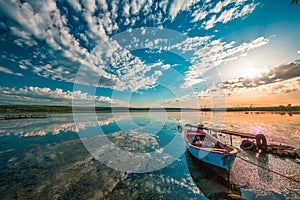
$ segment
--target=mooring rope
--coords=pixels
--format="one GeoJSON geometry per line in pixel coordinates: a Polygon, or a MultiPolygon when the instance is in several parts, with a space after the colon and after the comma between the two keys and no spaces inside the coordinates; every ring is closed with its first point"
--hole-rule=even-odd
{"type": "Polygon", "coordinates": [[[261,168],[271,172],[278,175],[294,181],[300,183],[300,180],[296,179],[292,177],[287,176],[283,174],[270,169],[266,167],[262,166],[250,161],[243,158],[239,156],[236,156],[239,158],[244,161],[254,165],[261,168]]]}

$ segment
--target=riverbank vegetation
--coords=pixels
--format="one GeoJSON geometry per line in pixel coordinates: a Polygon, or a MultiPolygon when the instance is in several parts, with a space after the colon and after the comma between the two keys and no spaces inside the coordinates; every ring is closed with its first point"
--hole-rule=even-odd
{"type": "Polygon", "coordinates": [[[68,106],[36,105],[0,105],[0,113],[21,113],[36,112],[59,113],[71,113],[72,111],[79,112],[112,112],[116,111],[120,112],[125,111],[135,112],[150,111],[152,112],[157,111],[178,112],[183,111],[197,111],[208,112],[221,111],[234,112],[238,112],[245,111],[243,112],[256,111],[267,111],[290,112],[300,112],[300,106],[292,106],[290,103],[286,106],[282,105],[270,107],[245,107],[223,108],[202,108],[198,109],[192,108],[167,108],[163,109],[159,108],[138,108],[116,107],[76,107],[68,106]]]}

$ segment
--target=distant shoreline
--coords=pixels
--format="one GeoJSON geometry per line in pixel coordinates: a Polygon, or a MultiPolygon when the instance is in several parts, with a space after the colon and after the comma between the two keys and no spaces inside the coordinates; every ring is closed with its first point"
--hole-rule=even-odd
{"type": "Polygon", "coordinates": [[[85,112],[126,112],[146,112],[144,111],[158,112],[162,111],[169,112],[193,112],[197,111],[206,112],[245,112],[247,115],[247,112],[267,112],[290,113],[300,113],[300,106],[290,106],[292,105],[285,106],[279,105],[281,106],[265,107],[249,107],[227,108],[202,108],[198,109],[190,108],[149,108],[115,107],[82,107],[62,106],[40,105],[0,105],[0,113],[27,113],[35,112],[58,113],[65,113],[80,112],[84,113],[85,112]]]}

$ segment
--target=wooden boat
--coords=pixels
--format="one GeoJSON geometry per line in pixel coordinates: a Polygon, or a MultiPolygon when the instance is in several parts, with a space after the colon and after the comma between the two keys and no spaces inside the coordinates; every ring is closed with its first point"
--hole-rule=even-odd
{"type": "Polygon", "coordinates": [[[209,134],[203,131],[203,126],[199,125],[196,130],[191,129],[196,126],[189,125],[185,125],[191,127],[185,131],[184,136],[188,151],[190,152],[192,156],[199,160],[203,162],[224,170],[229,173],[229,172],[238,152],[238,150],[232,146],[225,143],[215,138],[209,134]]]}

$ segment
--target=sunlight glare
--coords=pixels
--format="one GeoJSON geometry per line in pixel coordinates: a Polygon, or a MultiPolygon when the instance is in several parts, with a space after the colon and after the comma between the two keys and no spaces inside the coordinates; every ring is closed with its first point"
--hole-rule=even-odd
{"type": "Polygon", "coordinates": [[[246,69],[243,75],[241,75],[245,78],[250,78],[250,79],[258,77],[260,74],[260,70],[254,67],[252,67],[247,69],[246,69]]]}
{"type": "Polygon", "coordinates": [[[240,74],[241,77],[246,78],[252,79],[260,76],[261,75],[261,71],[256,67],[255,67],[254,63],[253,63],[249,61],[247,61],[246,64],[245,68],[240,74]]]}

